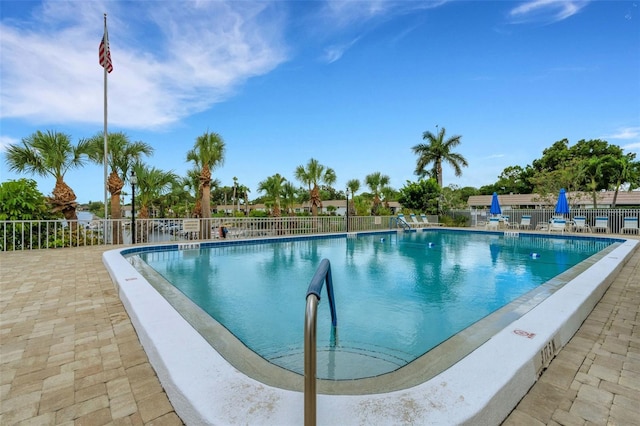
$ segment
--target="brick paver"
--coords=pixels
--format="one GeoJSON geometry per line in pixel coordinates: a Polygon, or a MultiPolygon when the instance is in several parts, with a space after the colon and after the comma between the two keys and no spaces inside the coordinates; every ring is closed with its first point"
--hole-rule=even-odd
{"type": "MultiPolygon", "coordinates": [[[[101,259],[102,252],[113,247],[91,247],[5,253],[0,254],[0,425],[182,425],[147,358],[101,259]]],[[[633,424],[640,416],[640,403],[640,249],[614,281],[610,288],[574,337],[552,362],[540,379],[505,421],[503,425],[540,425],[633,424]]]]}
{"type": "Polygon", "coordinates": [[[0,254],[0,424],[5,425],[168,425],[183,425],[174,411],[141,345],[101,259],[105,247],[91,247],[5,253],[0,254]]]}
{"type": "Polygon", "coordinates": [[[640,250],[636,250],[632,258],[617,276],[606,293],[575,335],[554,360],[503,424],[510,426],[550,424],[571,425],[635,425],[640,423],[640,250]]]}

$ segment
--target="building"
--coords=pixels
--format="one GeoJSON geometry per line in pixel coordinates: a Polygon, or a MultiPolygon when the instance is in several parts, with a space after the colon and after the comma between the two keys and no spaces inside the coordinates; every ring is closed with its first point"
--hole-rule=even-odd
{"type": "MultiPolygon", "coordinates": [[[[557,195],[551,196],[541,196],[537,194],[499,194],[498,196],[502,209],[522,209],[529,208],[533,209],[554,208],[557,200],[557,195]]],[[[567,198],[571,208],[612,208],[615,191],[602,191],[597,193],[596,200],[597,206],[594,206],[592,194],[587,192],[567,192],[567,198]]],[[[621,208],[640,207],[640,191],[619,191],[616,200],[616,207],[621,208]]],[[[478,195],[469,197],[468,204],[469,208],[474,209],[480,209],[489,208],[491,204],[492,195],[478,195]]]]}

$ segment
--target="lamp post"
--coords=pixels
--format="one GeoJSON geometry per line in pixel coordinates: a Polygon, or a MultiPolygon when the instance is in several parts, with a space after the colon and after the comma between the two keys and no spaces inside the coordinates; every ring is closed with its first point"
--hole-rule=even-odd
{"type": "Polygon", "coordinates": [[[131,228],[132,244],[136,244],[136,233],[135,210],[135,187],[137,183],[137,178],[134,171],[132,169],[130,177],[130,181],[132,189],[132,217],[131,228]]]}
{"type": "Polygon", "coordinates": [[[346,232],[349,232],[349,190],[347,187],[346,192],[346,232]]]}

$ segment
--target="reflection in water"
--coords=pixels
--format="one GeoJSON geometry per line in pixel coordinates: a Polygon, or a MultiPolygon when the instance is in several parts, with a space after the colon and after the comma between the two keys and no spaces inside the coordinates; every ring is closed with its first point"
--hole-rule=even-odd
{"type": "Polygon", "coordinates": [[[331,331],[331,318],[325,290],[318,308],[318,375],[324,378],[360,378],[392,371],[410,362],[468,326],[606,247],[610,243],[596,240],[534,237],[507,238],[492,234],[439,231],[431,232],[365,235],[354,238],[337,237],[223,246],[204,248],[194,253],[174,251],[141,253],[140,257],[229,330],[248,347],[273,363],[300,373],[303,369],[303,331],[306,290],[321,260],[327,257],[331,264],[340,333],[331,331]]]}

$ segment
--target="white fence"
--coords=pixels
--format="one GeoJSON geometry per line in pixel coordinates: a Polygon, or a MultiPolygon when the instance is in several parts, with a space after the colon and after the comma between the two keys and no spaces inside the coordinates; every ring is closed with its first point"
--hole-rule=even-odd
{"type": "Polygon", "coordinates": [[[32,250],[82,246],[111,245],[172,242],[203,241],[225,238],[231,239],[331,233],[348,231],[353,232],[395,228],[396,222],[394,218],[381,216],[349,217],[349,224],[344,216],[297,217],[253,218],[233,217],[202,219],[136,219],[135,225],[131,219],[82,221],[48,220],[0,221],[0,251],[32,250]]]}
{"type": "MultiPolygon", "coordinates": [[[[640,218],[640,209],[571,209],[569,214],[564,216],[569,220],[578,217],[586,217],[586,224],[593,228],[596,221],[596,217],[606,217],[610,233],[622,233],[623,226],[625,217],[631,217],[640,218]]],[[[508,210],[503,210],[502,214],[509,217],[509,223],[520,223],[523,215],[531,216],[531,229],[535,229],[541,223],[548,223],[555,214],[554,209],[512,209],[508,210]]],[[[455,210],[447,213],[448,216],[463,216],[467,217],[467,225],[473,227],[483,225],[488,219],[490,215],[488,210],[455,210]]]]}
{"type": "MultiPolygon", "coordinates": [[[[374,230],[396,229],[398,225],[395,216],[351,216],[348,220],[343,216],[297,216],[276,218],[231,217],[203,219],[136,219],[135,224],[135,241],[132,240],[132,219],[82,221],[68,222],[63,220],[35,221],[0,221],[0,251],[32,250],[84,246],[196,241],[206,241],[224,238],[231,239],[268,237],[277,236],[369,231],[374,230]]],[[[640,218],[640,209],[572,209],[569,218],[580,216],[586,217],[586,223],[593,228],[596,217],[607,217],[610,233],[621,233],[625,216],[640,218]]],[[[538,223],[549,221],[554,214],[553,209],[539,210],[520,209],[503,211],[511,223],[520,223],[522,215],[531,215],[531,229],[535,229],[538,223]]],[[[465,217],[466,226],[476,227],[482,225],[490,215],[486,210],[454,210],[445,215],[452,217],[465,217]]],[[[431,215],[430,222],[437,222],[438,218],[431,215]]]]}

